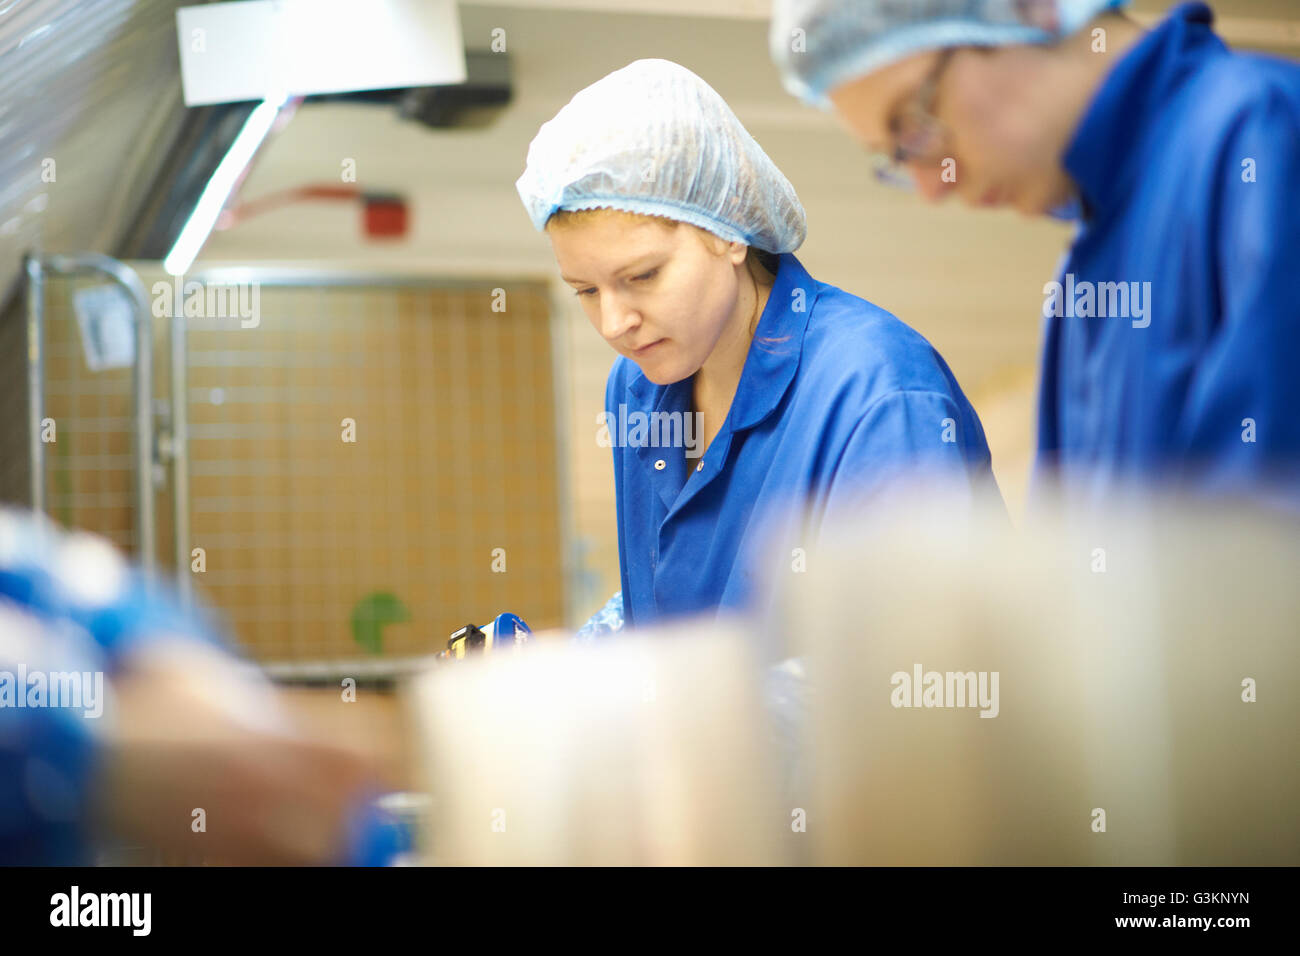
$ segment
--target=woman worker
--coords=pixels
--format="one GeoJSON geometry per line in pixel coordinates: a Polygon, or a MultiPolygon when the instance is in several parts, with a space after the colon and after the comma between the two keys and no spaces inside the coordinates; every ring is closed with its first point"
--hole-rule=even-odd
{"type": "Polygon", "coordinates": [[[1212,31],[1212,13],[1201,3],[1184,3],[1148,32],[1116,10],[1125,0],[777,0],[770,47],[790,92],[836,113],[863,142],[888,160],[884,172],[911,179],[927,200],[955,193],[972,205],[1013,207],[1028,215],[1050,214],[1073,205],[1083,217],[1058,279],[1044,286],[1045,333],[1038,420],[1038,477],[1062,478],[1066,488],[1103,502],[1124,483],[1154,483],[1202,493],[1231,492],[1300,508],[1300,379],[1294,368],[1300,337],[1300,64],[1230,51],[1212,31]]]}
{"type": "Polygon", "coordinates": [[[982,425],[941,356],[916,332],[873,304],[813,279],[793,254],[805,237],[805,215],[792,187],[713,89],[679,64],[653,58],[634,62],[579,92],[533,139],[517,188],[534,225],[549,236],[562,278],[574,291],[592,324],[618,354],[607,380],[604,423],[613,449],[622,589],[604,610],[607,630],[717,609],[754,610],[753,577],[790,563],[805,516],[814,535],[905,477],[921,476],[996,495],[982,425]],[[786,521],[767,538],[766,517],[780,512],[786,521]],[[796,523],[790,504],[808,508],[796,523]]]}

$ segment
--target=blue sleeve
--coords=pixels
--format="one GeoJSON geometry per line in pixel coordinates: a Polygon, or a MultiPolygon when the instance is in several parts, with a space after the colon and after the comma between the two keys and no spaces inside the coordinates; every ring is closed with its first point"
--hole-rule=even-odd
{"type": "MultiPolygon", "coordinates": [[[[877,398],[853,428],[830,475],[817,534],[842,528],[864,509],[877,507],[895,495],[908,495],[922,481],[954,496],[957,507],[964,510],[982,495],[1001,502],[991,471],[991,461],[983,430],[972,408],[963,400],[941,392],[901,390],[877,398]]],[[[763,673],[761,697],[776,763],[781,795],[788,806],[806,806],[810,781],[806,750],[810,702],[813,691],[803,658],[791,657],[767,665],[763,673]]],[[[779,634],[760,643],[778,656],[790,651],[779,634]]],[[[758,550],[768,552],[775,547],[768,539],[758,550]]],[[[764,576],[765,590],[772,590],[773,579],[764,576]]]]}
{"type": "MultiPolygon", "coordinates": [[[[620,576],[620,595],[630,594],[627,570],[626,541],[624,530],[623,473],[622,455],[623,451],[611,437],[611,448],[613,456],[614,481],[616,500],[616,514],[620,576]]],[[[605,400],[606,422],[611,431],[615,428],[613,423],[618,421],[616,395],[621,393],[620,358],[615,361],[608,376],[605,400]]],[[[631,611],[624,601],[621,617],[624,624],[629,625],[633,623],[631,611]]]]}
{"type": "Polygon", "coordinates": [[[110,668],[136,645],[164,637],[176,637],[224,646],[217,622],[203,608],[185,609],[170,586],[131,567],[106,540],[84,532],[64,532],[46,518],[21,512],[0,510],[0,596],[45,619],[61,621],[76,627],[104,651],[110,668]]]}
{"type": "Polygon", "coordinates": [[[1218,224],[1212,239],[1218,264],[1219,322],[1210,345],[1197,364],[1180,427],[1195,486],[1216,489],[1284,485],[1294,494],[1300,483],[1300,379],[1294,366],[1300,351],[1300,192],[1295,185],[1300,166],[1300,119],[1295,106],[1273,92],[1243,117],[1225,144],[1221,158],[1220,190],[1212,212],[1218,224]]]}
{"type": "Polygon", "coordinates": [[[990,454],[978,419],[967,405],[963,411],[952,396],[936,391],[895,391],[876,400],[853,429],[832,472],[820,524],[825,528],[840,526],[862,508],[876,504],[883,498],[908,493],[920,482],[940,487],[967,503],[979,495],[999,496],[991,471],[990,454]]]}
{"type": "Polygon", "coordinates": [[[105,663],[91,641],[74,628],[58,628],[0,592],[0,865],[66,865],[86,863],[84,830],[95,747],[96,709],[102,716],[105,663]],[[28,695],[28,677],[33,674],[79,675],[83,708],[32,706],[32,702],[48,703],[28,695]],[[99,673],[98,682],[87,676],[99,673]]]}
{"type": "Polygon", "coordinates": [[[89,862],[83,829],[91,798],[88,789],[98,752],[94,727],[101,716],[66,706],[16,706],[18,693],[30,702],[29,682],[39,671],[49,685],[51,673],[83,675],[84,686],[99,686],[99,707],[106,682],[129,650],[159,638],[184,639],[220,644],[214,625],[199,614],[185,611],[164,586],[134,571],[106,541],[84,533],[64,533],[47,520],[24,512],[0,510],[0,703],[0,864],[64,864],[89,862]]]}

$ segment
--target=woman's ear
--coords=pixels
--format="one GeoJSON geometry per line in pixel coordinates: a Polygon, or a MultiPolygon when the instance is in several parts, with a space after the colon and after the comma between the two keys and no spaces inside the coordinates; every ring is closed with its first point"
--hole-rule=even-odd
{"type": "Polygon", "coordinates": [[[740,265],[746,262],[749,248],[746,244],[732,241],[728,245],[728,249],[727,253],[734,265],[740,265]]]}

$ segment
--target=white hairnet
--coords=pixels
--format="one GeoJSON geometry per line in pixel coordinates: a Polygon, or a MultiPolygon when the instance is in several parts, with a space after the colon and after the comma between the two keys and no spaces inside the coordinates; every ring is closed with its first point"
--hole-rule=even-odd
{"type": "Polygon", "coordinates": [[[793,251],[802,244],[806,233],[805,213],[791,184],[748,133],[722,98],[704,80],[678,64],[660,59],[642,59],[612,73],[576,94],[538,133],[529,146],[525,171],[515,185],[535,227],[542,231],[554,211],[608,207],[690,223],[724,238],[774,253],[793,251]]]}
{"type": "Polygon", "coordinates": [[[1047,43],[1076,31],[1103,10],[1125,5],[1129,0],[774,0],[769,40],[771,53],[789,92],[812,104],[829,110],[828,92],[839,85],[922,51],[961,45],[990,46],[1024,43],[1047,43]]]}

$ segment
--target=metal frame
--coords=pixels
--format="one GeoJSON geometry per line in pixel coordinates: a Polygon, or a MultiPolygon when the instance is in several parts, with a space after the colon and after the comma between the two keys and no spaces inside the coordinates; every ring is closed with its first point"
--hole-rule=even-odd
{"type": "MultiPolygon", "coordinates": [[[[574,545],[576,539],[574,515],[565,490],[570,487],[569,455],[571,440],[566,394],[568,369],[563,312],[557,294],[557,283],[551,275],[515,274],[515,280],[537,283],[545,289],[548,305],[548,333],[550,337],[557,476],[559,539],[564,584],[560,617],[566,622],[577,604],[574,545]]],[[[469,275],[464,277],[270,265],[266,266],[215,266],[197,271],[181,280],[227,284],[252,283],[276,287],[352,286],[388,286],[426,288],[502,287],[501,278],[469,275]]],[[[178,571],[188,600],[191,584],[188,572],[188,443],[186,414],[183,401],[177,403],[176,396],[185,394],[185,330],[180,315],[183,303],[176,301],[172,328],[173,424],[176,484],[174,501],[185,504],[183,518],[179,510],[175,519],[178,571]]]]}
{"type": "MultiPolygon", "coordinates": [[[[271,266],[212,266],[183,277],[184,281],[216,282],[227,284],[256,283],[266,286],[297,287],[336,286],[390,286],[431,288],[500,287],[503,281],[497,277],[472,275],[463,277],[381,272],[369,272],[362,270],[339,270],[315,267],[271,266]]],[[[547,284],[546,277],[515,276],[518,280],[547,284]]]]}
{"type": "Polygon", "coordinates": [[[366,659],[362,658],[321,660],[317,661],[281,661],[264,663],[259,666],[263,673],[273,680],[284,683],[307,683],[336,682],[348,677],[360,680],[390,680],[394,681],[428,672],[439,663],[437,655],[430,654],[393,658],[366,659]]]}
{"type": "MultiPolygon", "coordinates": [[[[26,271],[29,283],[27,305],[29,408],[32,508],[45,511],[45,451],[39,435],[44,406],[45,368],[45,316],[44,287],[47,275],[102,274],[120,285],[135,304],[136,356],[133,380],[136,415],[134,436],[136,527],[140,563],[151,572],[156,566],[156,527],[152,480],[155,459],[152,393],[152,315],[144,284],[136,271],[123,262],[101,254],[26,256],[26,271]]],[[[174,303],[170,320],[171,436],[168,450],[173,478],[173,537],[176,584],[182,601],[191,603],[194,586],[189,572],[190,514],[187,394],[188,348],[182,295],[174,303]]],[[[334,286],[389,286],[438,288],[499,287],[501,279],[469,276],[464,278],[289,267],[212,267],[179,278],[181,282],[259,283],[263,285],[289,287],[334,286]]],[[[558,473],[560,546],[565,583],[561,613],[565,620],[576,605],[574,592],[574,518],[563,489],[568,488],[570,431],[564,392],[568,373],[562,312],[556,304],[554,283],[549,277],[521,276],[520,280],[540,283],[548,292],[558,473]]]]}
{"type": "Polygon", "coordinates": [[[136,416],[133,437],[133,455],[135,463],[135,526],[137,541],[137,560],[146,570],[152,571],[156,565],[155,514],[152,485],[152,474],[154,461],[152,389],[152,319],[147,295],[139,276],[121,261],[94,252],[74,255],[26,255],[25,270],[28,281],[27,312],[30,478],[31,484],[31,505],[34,511],[45,512],[45,449],[40,437],[41,424],[44,418],[45,356],[45,286],[47,275],[69,276],[96,275],[106,277],[122,288],[134,305],[135,361],[133,372],[133,392],[136,416]]]}
{"type": "Polygon", "coordinates": [[[190,506],[187,384],[188,374],[187,332],[183,313],[183,297],[178,297],[174,302],[170,321],[170,364],[171,386],[170,395],[171,427],[170,450],[173,480],[173,543],[175,559],[176,584],[183,606],[190,607],[193,600],[193,582],[190,570],[190,506]]]}

